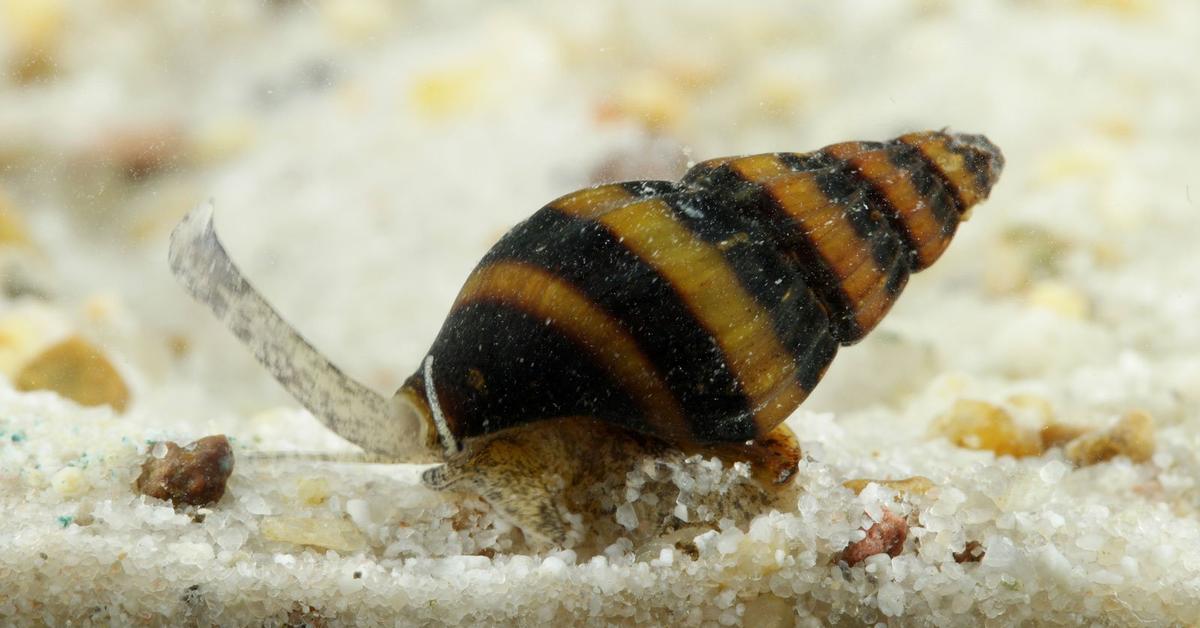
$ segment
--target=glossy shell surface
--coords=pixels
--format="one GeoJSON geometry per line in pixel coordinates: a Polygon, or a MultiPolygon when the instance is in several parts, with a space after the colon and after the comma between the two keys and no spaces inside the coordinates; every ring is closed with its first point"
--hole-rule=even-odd
{"type": "MultiPolygon", "coordinates": [[[[468,278],[430,352],[433,389],[450,431],[460,441],[528,422],[568,417],[590,417],[680,444],[740,442],[762,438],[793,412],[819,381],[841,345],[853,344],[874,328],[889,310],[911,274],[929,266],[944,252],[966,211],[986,197],[1004,165],[1000,151],[983,136],[921,131],[884,142],[845,142],[808,153],[776,153],[709,160],[694,166],[680,182],[638,181],[582,189],[551,202],[500,239],[468,278]]],[[[419,372],[405,386],[426,402],[424,375],[419,372]]]]}

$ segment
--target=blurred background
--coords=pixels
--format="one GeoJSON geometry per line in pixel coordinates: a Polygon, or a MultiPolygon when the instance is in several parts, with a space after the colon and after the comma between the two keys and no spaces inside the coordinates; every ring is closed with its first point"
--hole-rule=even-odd
{"type": "Polygon", "coordinates": [[[195,431],[228,429],[241,415],[268,422],[272,408],[293,404],[237,343],[173,283],[165,261],[169,230],[189,208],[211,197],[230,254],[282,313],[345,370],[382,391],[392,391],[416,367],[471,267],[504,231],[556,196],[594,183],[637,178],[676,178],[695,160],[740,153],[808,150],[846,139],[882,140],[910,130],[942,128],[986,134],[1005,151],[1009,165],[990,201],[977,208],[939,264],[913,279],[896,309],[875,334],[839,359],[808,407],[823,411],[895,405],[937,376],[962,372],[986,380],[1029,382],[1062,403],[1104,407],[1104,379],[1142,376],[1160,382],[1137,400],[1168,421],[1193,416],[1200,405],[1200,297],[1197,290],[1200,187],[1200,4],[1192,0],[889,0],[643,3],[632,1],[578,3],[348,0],[0,0],[0,371],[14,387],[76,386],[77,399],[121,406],[132,420],[195,431]],[[64,374],[76,363],[90,365],[81,385],[64,374]]]}

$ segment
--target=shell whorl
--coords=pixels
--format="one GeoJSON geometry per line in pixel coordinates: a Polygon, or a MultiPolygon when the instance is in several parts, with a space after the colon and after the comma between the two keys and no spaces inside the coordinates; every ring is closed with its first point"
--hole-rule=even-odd
{"type": "MultiPolygon", "coordinates": [[[[886,142],[845,142],[808,153],[777,153],[710,160],[694,166],[680,182],[642,181],[587,188],[554,200],[504,236],[469,276],[432,348],[434,385],[450,430],[458,441],[532,421],[579,416],[594,418],[677,443],[739,442],[761,438],[792,413],[818,382],[840,346],[857,342],[886,315],[911,274],[928,267],[942,254],[970,207],[987,197],[1004,164],[1000,151],[983,136],[921,131],[886,142]]],[[[428,383],[420,371],[401,390],[420,398],[428,383]]]]}

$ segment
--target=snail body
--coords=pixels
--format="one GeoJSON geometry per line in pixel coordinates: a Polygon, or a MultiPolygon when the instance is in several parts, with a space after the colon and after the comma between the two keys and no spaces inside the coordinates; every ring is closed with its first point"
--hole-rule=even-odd
{"type": "Polygon", "coordinates": [[[428,487],[476,491],[529,535],[563,544],[572,528],[566,488],[593,480],[599,469],[627,457],[674,448],[748,461],[763,484],[781,486],[790,481],[799,452],[794,435],[782,423],[816,386],[841,345],[855,344],[886,315],[910,276],[937,261],[971,208],[987,197],[1005,163],[999,150],[983,136],[930,131],[907,134],[886,142],[844,142],[807,153],[776,153],[708,160],[693,166],[679,182],[639,181],[596,186],[558,197],[507,233],[483,258],[466,282],[425,358],[392,399],[381,398],[339,372],[276,314],[228,261],[211,227],[211,212],[188,216],[172,236],[171,266],[192,294],[209,305],[293,394],[331,429],[370,452],[399,461],[438,459],[447,462],[422,476],[428,487]]]}

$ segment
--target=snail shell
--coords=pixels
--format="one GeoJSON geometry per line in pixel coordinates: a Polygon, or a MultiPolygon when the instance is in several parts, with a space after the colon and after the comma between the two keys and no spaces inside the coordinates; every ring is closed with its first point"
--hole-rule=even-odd
{"type": "Polygon", "coordinates": [[[709,160],[694,166],[680,182],[640,181],[591,187],[555,199],[505,235],[471,272],[420,369],[398,392],[436,420],[442,447],[455,451],[461,441],[533,422],[572,417],[598,420],[682,445],[751,441],[765,437],[800,405],[824,374],[840,346],[855,343],[880,323],[913,273],[929,266],[942,254],[971,207],[987,197],[1005,162],[998,148],[983,136],[919,131],[885,142],[845,142],[808,153],[777,153],[709,160]]]}
{"type": "Polygon", "coordinates": [[[392,398],[383,397],[338,369],[277,313],[231,261],[215,232],[211,204],[197,207],[173,230],[167,261],[182,285],[232,331],[270,372],[329,429],[366,450],[361,460],[445,463],[422,472],[425,487],[477,493],[533,541],[569,545],[605,528],[590,526],[612,515],[592,491],[626,475],[632,462],[674,449],[748,464],[754,480],[741,491],[723,491],[722,513],[749,515],[786,492],[800,456],[797,438],[783,422],[815,387],[840,346],[857,342],[881,321],[912,273],[937,261],[972,206],[987,197],[1004,164],[999,150],[982,136],[922,131],[884,142],[846,142],[805,154],[781,153],[711,160],[694,166],[680,182],[642,181],[588,188],[556,199],[503,237],[470,275],[421,367],[392,398]]]}

